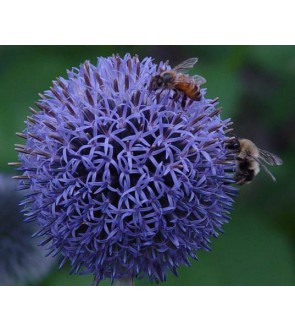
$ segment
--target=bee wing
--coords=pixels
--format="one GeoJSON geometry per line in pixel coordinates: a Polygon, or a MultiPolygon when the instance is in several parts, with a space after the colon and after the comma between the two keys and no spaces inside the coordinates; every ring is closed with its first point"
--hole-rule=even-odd
{"type": "Polygon", "coordinates": [[[257,158],[252,155],[250,155],[255,161],[259,163],[259,164],[267,174],[271,177],[274,182],[276,182],[276,178],[274,176],[268,169],[261,161],[262,158],[258,159],[260,158],[257,158]]]}
{"type": "Polygon", "coordinates": [[[282,165],[283,163],[283,161],[277,156],[276,155],[264,150],[259,149],[259,155],[260,159],[267,163],[267,164],[272,165],[282,165]]]}
{"type": "Polygon", "coordinates": [[[197,63],[198,59],[199,58],[191,58],[184,61],[172,69],[178,72],[183,73],[187,72],[187,70],[193,68],[196,63],[197,63]]]}
{"type": "Polygon", "coordinates": [[[185,85],[190,85],[193,83],[195,83],[198,87],[206,82],[206,79],[198,75],[191,76],[187,75],[178,75],[174,81],[175,84],[180,84],[178,83],[185,85]]]}
{"type": "Polygon", "coordinates": [[[195,82],[197,86],[198,85],[199,86],[206,83],[206,79],[203,77],[199,75],[195,75],[191,77],[195,82]]]}

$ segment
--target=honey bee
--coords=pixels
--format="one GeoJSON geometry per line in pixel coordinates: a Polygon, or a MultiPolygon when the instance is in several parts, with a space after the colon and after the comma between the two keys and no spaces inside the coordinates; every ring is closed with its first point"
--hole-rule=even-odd
{"type": "Polygon", "coordinates": [[[236,157],[236,167],[237,167],[234,179],[235,179],[237,185],[241,185],[250,183],[259,172],[261,167],[271,177],[273,181],[277,181],[273,175],[264,164],[265,163],[269,165],[282,165],[283,161],[277,156],[267,151],[263,150],[259,148],[249,139],[244,139],[238,138],[232,142],[228,146],[228,148],[237,150],[236,157]]]}
{"type": "Polygon", "coordinates": [[[198,58],[191,58],[186,60],[170,70],[164,70],[158,75],[153,76],[150,83],[150,90],[154,91],[158,89],[172,89],[184,93],[184,96],[196,101],[198,101],[201,99],[200,86],[206,82],[205,78],[198,75],[190,76],[185,74],[187,70],[194,67],[198,60],[198,58]]]}

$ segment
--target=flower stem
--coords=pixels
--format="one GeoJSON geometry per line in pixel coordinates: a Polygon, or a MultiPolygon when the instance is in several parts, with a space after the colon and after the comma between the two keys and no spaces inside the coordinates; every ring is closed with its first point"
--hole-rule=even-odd
{"type": "Polygon", "coordinates": [[[123,278],[115,279],[113,283],[114,286],[134,286],[134,278],[132,277],[125,277],[127,278],[123,278]]]}

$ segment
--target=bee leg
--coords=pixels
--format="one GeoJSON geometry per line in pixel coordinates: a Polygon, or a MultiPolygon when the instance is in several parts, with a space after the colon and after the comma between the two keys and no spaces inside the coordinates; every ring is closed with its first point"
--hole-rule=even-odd
{"type": "Polygon", "coordinates": [[[162,88],[158,93],[157,91],[155,97],[157,101],[158,102],[159,102],[161,95],[165,88],[162,88]]]}
{"type": "Polygon", "coordinates": [[[165,89],[165,87],[163,87],[158,94],[160,96],[165,89]]]}
{"type": "Polygon", "coordinates": [[[187,99],[187,97],[184,93],[181,103],[181,105],[183,109],[185,108],[187,99]]]}
{"type": "Polygon", "coordinates": [[[248,171],[241,172],[237,171],[237,173],[235,175],[234,180],[235,180],[237,185],[241,185],[250,183],[254,178],[255,177],[254,172],[253,170],[246,170],[248,171]]]}
{"type": "Polygon", "coordinates": [[[170,97],[169,98],[176,102],[178,101],[176,100],[178,100],[180,96],[177,90],[175,89],[171,90],[173,91],[173,95],[170,97]]]}

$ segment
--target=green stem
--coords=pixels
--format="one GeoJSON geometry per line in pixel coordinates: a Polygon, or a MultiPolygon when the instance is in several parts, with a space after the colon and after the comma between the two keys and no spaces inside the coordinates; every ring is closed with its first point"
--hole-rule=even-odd
{"type": "Polygon", "coordinates": [[[134,278],[132,277],[127,277],[125,278],[115,279],[113,283],[114,286],[134,286],[134,278]]]}

